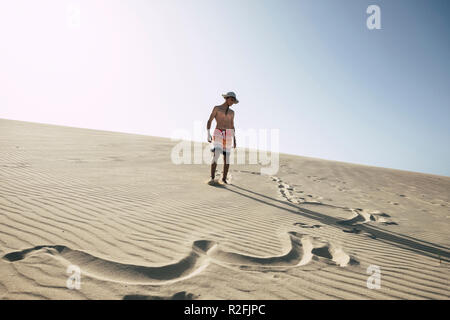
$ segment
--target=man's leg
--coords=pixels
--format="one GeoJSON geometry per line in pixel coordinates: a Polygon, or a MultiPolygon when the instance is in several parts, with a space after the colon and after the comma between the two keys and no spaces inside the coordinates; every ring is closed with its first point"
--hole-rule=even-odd
{"type": "Polygon", "coordinates": [[[227,181],[225,180],[227,180],[227,175],[229,168],[229,164],[224,164],[224,168],[222,181],[223,180],[227,181]]]}
{"type": "Polygon", "coordinates": [[[229,152],[224,152],[224,164],[223,175],[222,180],[225,181],[227,180],[227,175],[229,168],[230,165],[229,160],[229,152]]]}
{"type": "Polygon", "coordinates": [[[211,179],[213,179],[214,181],[215,175],[217,164],[217,162],[220,156],[221,149],[220,149],[216,147],[216,148],[213,149],[213,155],[211,165],[211,179]]]}
{"type": "Polygon", "coordinates": [[[215,175],[217,164],[216,162],[212,162],[211,167],[211,179],[214,179],[215,177],[215,175]]]}

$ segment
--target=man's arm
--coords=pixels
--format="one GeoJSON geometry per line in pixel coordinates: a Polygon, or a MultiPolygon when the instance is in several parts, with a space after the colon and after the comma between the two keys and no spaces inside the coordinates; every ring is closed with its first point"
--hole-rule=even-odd
{"type": "Polygon", "coordinates": [[[234,120],[234,112],[233,112],[231,121],[231,125],[233,130],[233,132],[234,146],[232,147],[236,148],[236,137],[235,133],[234,120]]]}
{"type": "Polygon", "coordinates": [[[207,123],[208,142],[211,142],[212,140],[211,133],[210,135],[210,130],[212,122],[216,116],[217,112],[217,107],[214,107],[207,123]]]}

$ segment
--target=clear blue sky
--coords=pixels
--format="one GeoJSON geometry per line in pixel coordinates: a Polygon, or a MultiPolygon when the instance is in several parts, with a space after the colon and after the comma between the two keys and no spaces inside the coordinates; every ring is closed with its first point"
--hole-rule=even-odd
{"type": "Polygon", "coordinates": [[[169,137],[177,128],[192,130],[194,121],[206,122],[212,107],[223,102],[222,93],[235,90],[240,101],[235,107],[237,129],[280,128],[280,151],[305,156],[450,176],[449,124],[450,114],[450,1],[378,0],[306,0],[259,0],[231,1],[197,0],[64,1],[56,0],[29,1],[19,0],[0,2],[0,117],[4,118],[169,137]],[[366,9],[371,3],[381,7],[381,30],[368,30],[366,9]],[[79,29],[68,22],[74,14],[67,11],[68,5],[79,6],[79,29]]]}

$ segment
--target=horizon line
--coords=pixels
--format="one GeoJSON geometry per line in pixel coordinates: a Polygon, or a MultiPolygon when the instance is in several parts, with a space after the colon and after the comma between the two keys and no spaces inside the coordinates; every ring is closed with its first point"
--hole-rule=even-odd
{"type": "MultiPolygon", "coordinates": [[[[414,173],[430,175],[439,177],[450,178],[450,176],[443,174],[439,174],[420,171],[415,171],[403,169],[370,165],[362,163],[350,162],[339,160],[322,158],[291,153],[283,152],[277,152],[281,155],[292,156],[315,159],[316,160],[336,162],[354,165],[364,166],[373,168],[384,169],[414,173]]],[[[0,117],[0,120],[16,121],[37,124],[56,126],[69,128],[89,130],[106,132],[124,134],[137,135],[147,137],[158,138],[163,139],[167,139],[173,142],[174,141],[172,137],[160,136],[156,136],[148,134],[120,131],[116,131],[101,129],[82,127],[64,125],[51,123],[30,121],[24,120],[15,119],[11,119],[0,117]]],[[[251,150],[271,152],[270,150],[258,149],[254,149],[247,147],[243,147],[244,149],[249,151],[251,150]]],[[[205,142],[194,140],[176,139],[181,141],[182,140],[207,144],[207,142],[205,142]]]]}

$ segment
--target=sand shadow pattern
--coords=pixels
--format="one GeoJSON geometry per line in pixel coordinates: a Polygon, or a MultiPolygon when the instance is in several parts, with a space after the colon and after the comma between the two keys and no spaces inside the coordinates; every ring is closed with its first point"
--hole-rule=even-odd
{"type": "Polygon", "coordinates": [[[354,212],[355,216],[349,219],[342,220],[316,211],[309,210],[294,203],[273,198],[237,185],[232,185],[228,191],[281,210],[317,221],[323,226],[336,227],[345,232],[354,233],[363,233],[378,241],[391,244],[406,250],[432,258],[439,259],[439,261],[450,262],[450,249],[442,245],[419,239],[392,231],[384,230],[369,222],[377,221],[381,225],[392,225],[397,223],[388,220],[390,216],[377,210],[369,211],[359,208],[355,209],[323,203],[315,203],[315,205],[345,210],[354,212]],[[286,205],[291,208],[285,208],[286,205]]]}

